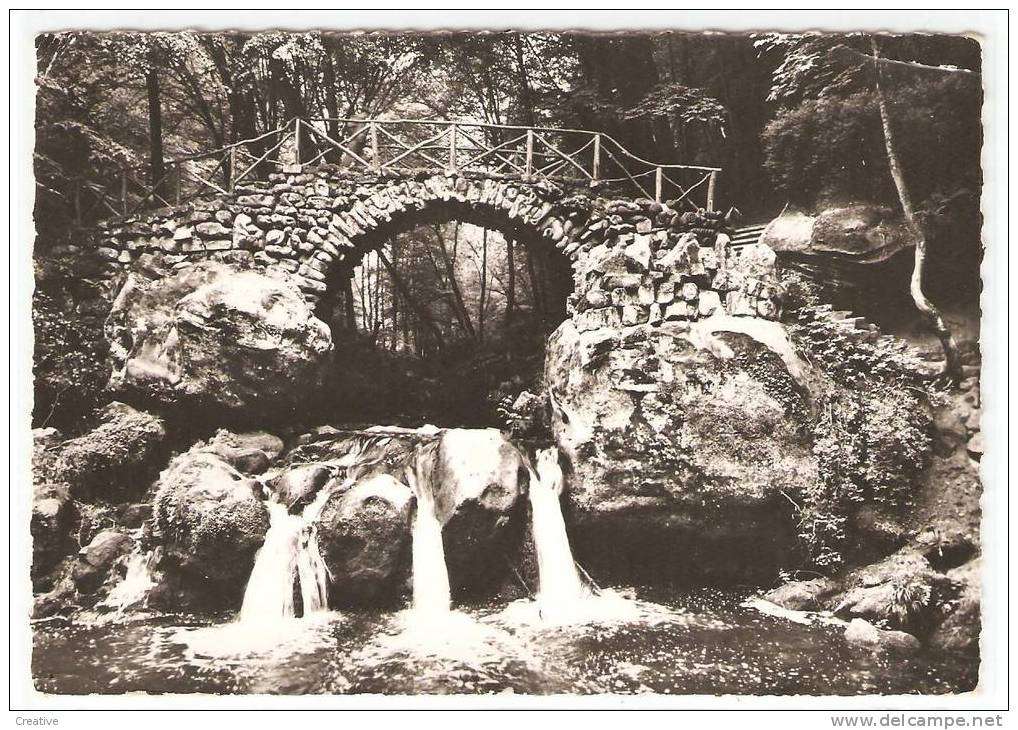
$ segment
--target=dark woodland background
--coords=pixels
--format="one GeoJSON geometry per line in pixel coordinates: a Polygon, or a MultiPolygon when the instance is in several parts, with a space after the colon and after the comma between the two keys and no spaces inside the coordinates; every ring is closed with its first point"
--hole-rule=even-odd
{"type": "MultiPolygon", "coordinates": [[[[814,212],[855,200],[900,209],[890,172],[876,99],[869,35],[730,35],[668,33],[620,35],[500,32],[463,34],[303,33],[72,33],[42,34],[37,38],[36,247],[36,424],[76,432],[90,421],[107,379],[102,331],[107,306],[92,278],[95,263],[79,244],[69,199],[72,187],[109,185],[121,165],[143,163],[158,180],[167,160],[253,138],[297,116],[465,119],[502,124],[572,127],[607,132],[637,155],[656,162],[721,166],[718,208],[736,207],[745,222],[766,222],[788,207],[814,212]]],[[[539,377],[545,337],[565,317],[565,299],[571,288],[567,264],[469,223],[442,223],[407,232],[364,260],[349,291],[328,318],[335,340],[364,376],[345,403],[347,418],[473,425],[496,423],[504,401],[539,377]]],[[[912,35],[879,38],[881,56],[910,63],[887,63],[883,81],[907,181],[931,245],[930,295],[945,306],[978,300],[981,83],[978,75],[928,69],[943,66],[979,72],[981,52],[977,41],[954,36],[912,35]]],[[[895,296],[907,302],[906,283],[895,296]]],[[[889,278],[895,288],[908,277],[889,278]]]]}

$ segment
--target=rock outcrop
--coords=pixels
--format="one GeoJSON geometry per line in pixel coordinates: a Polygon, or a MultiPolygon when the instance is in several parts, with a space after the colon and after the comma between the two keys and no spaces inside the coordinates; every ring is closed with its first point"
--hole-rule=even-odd
{"type": "Polygon", "coordinates": [[[805,489],[816,477],[816,467],[803,426],[809,411],[806,368],[796,357],[781,325],[760,318],[734,317],[717,311],[705,319],[621,328],[618,321],[594,319],[588,311],[562,324],[549,340],[545,373],[554,408],[553,427],[557,443],[572,463],[568,496],[577,553],[591,565],[605,564],[632,573],[651,568],[666,575],[742,579],[769,575],[796,553],[791,504],[785,495],[805,489]]]}
{"type": "Polygon", "coordinates": [[[33,580],[37,581],[56,566],[68,553],[73,543],[70,533],[74,515],[74,507],[67,484],[42,482],[34,485],[31,520],[32,550],[33,557],[32,572],[33,580]]]}
{"type": "Polygon", "coordinates": [[[449,429],[442,431],[434,443],[421,449],[415,465],[419,482],[430,485],[434,494],[437,517],[443,528],[443,538],[451,584],[454,590],[477,592],[489,587],[500,579],[511,539],[510,522],[514,515],[522,519],[515,509],[529,482],[528,472],[520,452],[496,429],[449,429]]]}
{"type": "Polygon", "coordinates": [[[345,489],[339,489],[330,496],[315,523],[321,553],[330,574],[330,605],[339,606],[384,602],[398,595],[400,589],[399,580],[406,577],[410,552],[410,527],[412,496],[409,487],[387,474],[377,474],[362,479],[345,489]]]}
{"type": "Polygon", "coordinates": [[[170,405],[203,407],[247,419],[296,407],[315,392],[332,351],[331,334],[326,324],[316,318],[298,289],[280,271],[271,276],[234,265],[202,262],[150,280],[139,273],[130,273],[114,303],[106,328],[114,369],[110,387],[124,397],[170,405]]]}
{"type": "Polygon", "coordinates": [[[204,452],[199,448],[175,458],[160,476],[155,502],[154,520],[159,542],[164,546],[166,565],[201,584],[211,582],[234,588],[227,596],[239,602],[243,586],[250,574],[255,554],[262,543],[269,524],[267,509],[263,502],[259,482],[246,477],[217,456],[204,452]]]}
{"type": "Polygon", "coordinates": [[[69,484],[76,495],[109,497],[121,494],[141,495],[161,465],[158,458],[162,450],[166,432],[163,422],[160,418],[122,403],[112,402],[102,411],[100,425],[83,435],[65,442],[59,448],[59,456],[53,466],[54,478],[69,484]]]}

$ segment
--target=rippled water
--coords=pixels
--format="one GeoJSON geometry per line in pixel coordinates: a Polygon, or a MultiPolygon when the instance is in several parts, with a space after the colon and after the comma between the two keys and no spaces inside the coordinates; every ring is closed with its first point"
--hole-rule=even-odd
{"type": "Polygon", "coordinates": [[[545,620],[530,602],[470,607],[452,612],[438,624],[420,621],[414,612],[349,611],[317,614],[308,620],[290,619],[256,635],[239,630],[233,616],[133,615],[37,621],[32,671],[39,691],[70,694],[138,692],[163,693],[373,693],[396,694],[515,693],[539,694],[642,693],[697,694],[886,694],[959,692],[972,689],[978,676],[975,662],[923,653],[910,656],[878,655],[847,645],[838,626],[803,626],[739,606],[742,596],[712,592],[687,593],[660,589],[642,591],[638,601],[621,599],[622,590],[590,610],[581,623],[545,620]]]}

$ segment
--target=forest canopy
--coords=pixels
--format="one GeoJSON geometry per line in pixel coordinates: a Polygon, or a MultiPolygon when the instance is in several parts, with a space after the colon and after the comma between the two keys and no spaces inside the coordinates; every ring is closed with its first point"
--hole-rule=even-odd
{"type": "MultiPolygon", "coordinates": [[[[656,162],[720,167],[717,208],[737,207],[748,220],[767,221],[788,205],[815,210],[833,202],[862,201],[897,207],[874,85],[879,65],[892,128],[898,130],[898,152],[920,216],[929,219],[955,211],[964,197],[966,221],[952,230],[978,231],[981,130],[980,47],[975,40],[952,35],[879,36],[880,62],[873,56],[869,36],[809,34],[589,34],[564,32],[410,33],[354,32],[71,32],[38,35],[36,177],[37,258],[75,235],[73,189],[110,187],[124,165],[137,165],[149,181],[160,181],[171,160],[262,136],[294,118],[420,118],[583,129],[608,133],[634,154],[656,162]]],[[[366,258],[337,304],[331,324],[399,354],[420,358],[441,350],[495,346],[515,324],[542,337],[564,317],[569,267],[536,254],[504,232],[457,222],[441,222],[399,235],[366,258]]],[[[66,287],[58,281],[48,286],[46,312],[60,309],[66,287]]],[[[94,322],[81,331],[99,331],[94,322]]]]}

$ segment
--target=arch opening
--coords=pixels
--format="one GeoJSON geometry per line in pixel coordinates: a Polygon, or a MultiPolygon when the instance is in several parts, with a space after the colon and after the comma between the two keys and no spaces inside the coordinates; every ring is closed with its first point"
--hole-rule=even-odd
{"type": "Polygon", "coordinates": [[[451,427],[507,427],[507,409],[524,392],[539,392],[547,337],[567,316],[566,301],[573,288],[570,260],[534,229],[491,210],[439,200],[410,215],[399,217],[357,239],[355,253],[329,272],[326,295],[318,302],[317,315],[330,325],[337,350],[324,405],[331,420],[416,426],[426,423],[451,427]]]}

